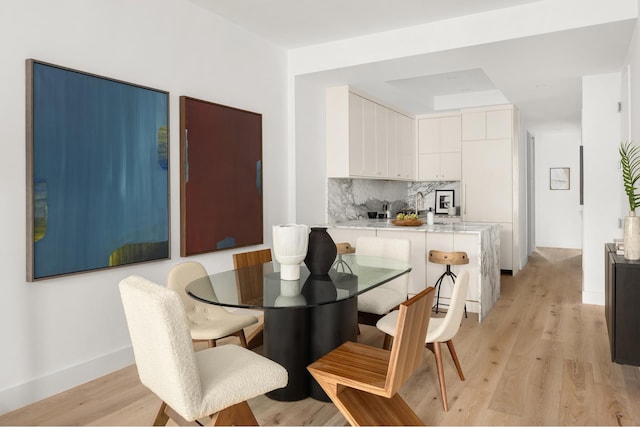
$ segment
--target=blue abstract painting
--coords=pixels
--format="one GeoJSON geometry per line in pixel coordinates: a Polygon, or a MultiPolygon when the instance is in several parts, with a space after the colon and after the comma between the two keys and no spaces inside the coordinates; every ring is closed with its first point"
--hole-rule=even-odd
{"type": "Polygon", "coordinates": [[[28,256],[27,280],[35,280],[140,262],[169,258],[168,93],[33,60],[27,60],[27,125],[28,256]]]}

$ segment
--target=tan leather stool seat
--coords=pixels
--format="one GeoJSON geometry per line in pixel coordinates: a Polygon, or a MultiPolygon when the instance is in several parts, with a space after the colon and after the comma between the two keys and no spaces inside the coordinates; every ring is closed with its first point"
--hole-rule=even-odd
{"type": "Polygon", "coordinates": [[[447,252],[436,250],[430,250],[428,257],[429,262],[440,264],[457,265],[463,265],[469,263],[468,257],[466,252],[447,252]]]}

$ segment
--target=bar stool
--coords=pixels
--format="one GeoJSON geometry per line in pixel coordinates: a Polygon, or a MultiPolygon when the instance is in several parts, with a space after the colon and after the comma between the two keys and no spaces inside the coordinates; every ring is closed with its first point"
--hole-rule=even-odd
{"type": "MultiPolygon", "coordinates": [[[[451,279],[454,284],[457,277],[451,270],[451,265],[463,265],[469,263],[467,252],[447,252],[436,250],[430,250],[428,257],[429,262],[446,265],[446,270],[437,280],[434,287],[437,289],[437,293],[435,306],[435,312],[438,313],[439,307],[440,305],[445,306],[449,306],[444,304],[439,304],[440,291],[443,280],[447,276],[451,278],[451,279]]],[[[467,314],[466,303],[464,307],[465,318],[468,318],[467,314]]]]}

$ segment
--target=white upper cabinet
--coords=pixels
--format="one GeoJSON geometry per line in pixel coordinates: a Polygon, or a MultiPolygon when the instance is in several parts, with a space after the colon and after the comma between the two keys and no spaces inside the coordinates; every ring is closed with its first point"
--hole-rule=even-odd
{"type": "Polygon", "coordinates": [[[328,177],[360,177],[386,179],[411,180],[415,178],[414,168],[415,142],[413,129],[414,120],[406,115],[351,91],[348,85],[326,89],[326,161],[328,177]]]}
{"type": "Polygon", "coordinates": [[[461,119],[458,113],[447,115],[438,115],[422,116],[418,118],[418,179],[432,181],[457,181],[461,179],[461,119]]]}
{"type": "Polygon", "coordinates": [[[466,110],[462,117],[462,140],[466,141],[475,140],[500,139],[511,138],[513,133],[513,109],[509,106],[498,106],[485,109],[480,109],[466,110]]]}

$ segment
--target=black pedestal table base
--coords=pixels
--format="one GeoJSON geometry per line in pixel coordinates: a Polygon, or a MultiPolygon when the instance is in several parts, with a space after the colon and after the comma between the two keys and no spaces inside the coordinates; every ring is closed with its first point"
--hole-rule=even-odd
{"type": "Polygon", "coordinates": [[[306,369],[309,364],[348,340],[357,341],[357,296],[334,303],[308,308],[289,308],[265,309],[264,332],[264,355],[285,367],[290,375],[287,387],[267,393],[268,397],[280,401],[297,401],[310,396],[321,401],[331,401],[306,369]]]}

